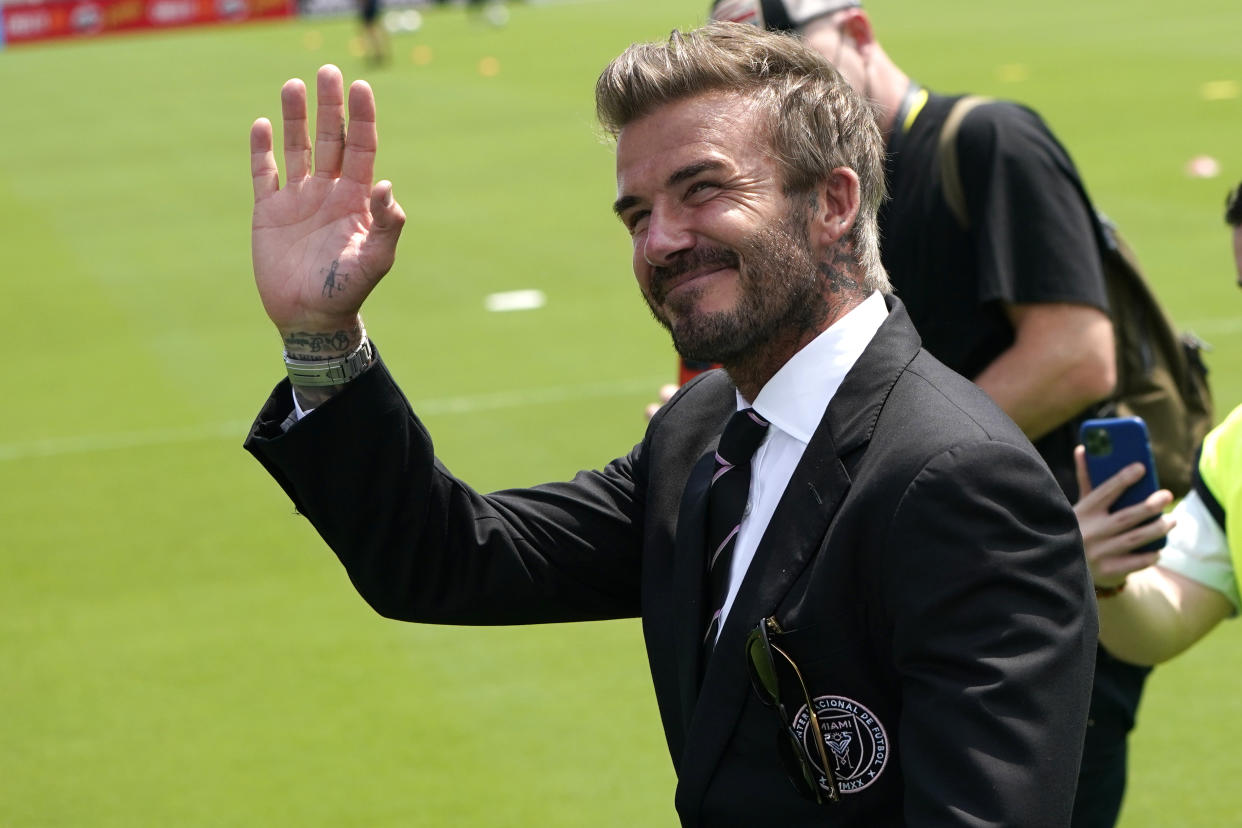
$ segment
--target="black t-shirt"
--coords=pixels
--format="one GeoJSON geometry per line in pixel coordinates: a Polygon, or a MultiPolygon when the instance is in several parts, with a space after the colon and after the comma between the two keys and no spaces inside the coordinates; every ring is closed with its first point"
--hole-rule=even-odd
{"type": "MultiPolygon", "coordinates": [[[[1107,297],[1092,217],[1078,174],[1068,154],[1033,111],[1009,102],[990,102],[973,109],[962,122],[957,141],[960,175],[971,223],[963,230],[947,205],[940,180],[938,146],[941,128],[957,98],[931,94],[907,133],[895,128],[888,144],[889,198],[879,215],[882,258],[896,291],[906,306],[927,350],[953,369],[972,379],[1013,343],[1013,330],[1004,312],[1003,304],[1076,303],[1107,310],[1107,297]]],[[[1071,499],[1076,495],[1071,452],[1077,441],[1077,418],[1035,443],[1071,499]]]]}

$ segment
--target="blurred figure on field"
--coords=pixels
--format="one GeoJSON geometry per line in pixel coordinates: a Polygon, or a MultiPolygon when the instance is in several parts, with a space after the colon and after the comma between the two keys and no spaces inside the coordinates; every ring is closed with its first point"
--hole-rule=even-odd
{"type": "MultiPolygon", "coordinates": [[[[1078,497],[1073,455],[1081,421],[1098,414],[1098,404],[1112,394],[1116,381],[1115,343],[1097,237],[1095,213],[1070,156],[1036,113],[1016,103],[989,100],[978,104],[929,91],[910,78],[884,51],[859,0],[716,0],[711,16],[799,34],[835,66],[874,107],[886,139],[889,194],[879,216],[882,260],[926,347],[945,364],[979,384],[1034,442],[1071,502],[1078,497]]],[[[1132,726],[1147,670],[1100,653],[1073,825],[1077,828],[1106,828],[1115,824],[1125,786],[1127,735],[1132,726]]]]}
{"type": "Polygon", "coordinates": [[[384,65],[389,61],[389,38],[380,16],[380,0],[357,0],[360,20],[364,51],[364,56],[368,64],[376,67],[384,65]]]}
{"type": "MultiPolygon", "coordinates": [[[[473,18],[482,19],[495,26],[505,26],[509,19],[509,13],[505,0],[464,0],[467,11],[473,18]]],[[[434,0],[437,5],[453,5],[463,1],[462,0],[434,0]]]]}
{"type": "Polygon", "coordinates": [[[509,11],[504,0],[468,0],[467,9],[476,19],[480,18],[490,24],[499,27],[506,25],[509,19],[509,11]]]}
{"type": "MultiPolygon", "coordinates": [[[[1086,479],[1082,447],[1076,450],[1079,481],[1085,494],[1075,507],[1083,534],[1089,564],[1099,597],[1100,641],[1113,654],[1137,664],[1155,664],[1172,658],[1204,636],[1223,619],[1237,614],[1242,605],[1238,580],[1242,569],[1242,530],[1236,517],[1242,512],[1242,405],[1209,434],[1200,453],[1192,490],[1167,517],[1160,514],[1172,499],[1168,491],[1156,493],[1144,503],[1110,514],[1107,510],[1124,489],[1141,477],[1138,466],[1129,468],[1092,491],[1086,479]],[[1167,532],[1169,541],[1161,552],[1140,554],[1130,551],[1167,532]],[[1153,523],[1142,524],[1154,516],[1160,516],[1153,523]]],[[[1227,198],[1225,220],[1231,227],[1237,282],[1242,288],[1242,183],[1227,198]]]]}

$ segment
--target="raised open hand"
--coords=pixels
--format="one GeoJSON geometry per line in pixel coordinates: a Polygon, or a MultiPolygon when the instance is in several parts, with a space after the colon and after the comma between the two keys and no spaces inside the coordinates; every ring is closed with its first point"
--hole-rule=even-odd
{"type": "Polygon", "coordinates": [[[290,356],[303,359],[328,358],[344,355],[358,345],[362,329],[359,311],[365,298],[391,267],[405,217],[387,181],[372,184],[377,143],[376,112],[373,92],[367,83],[356,80],[349,89],[349,121],[346,129],[343,77],[337,66],[325,65],[317,73],[317,106],[313,173],[306,88],[301,80],[290,80],[281,88],[286,184],[281,189],[274,151],[272,125],[265,117],[255,121],[250,132],[251,167],[255,200],[252,224],[252,251],[255,280],[266,312],[279,329],[290,356]]]}

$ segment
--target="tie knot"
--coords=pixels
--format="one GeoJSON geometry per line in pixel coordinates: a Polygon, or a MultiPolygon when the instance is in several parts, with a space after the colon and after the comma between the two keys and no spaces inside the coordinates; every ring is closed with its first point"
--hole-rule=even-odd
{"type": "Polygon", "coordinates": [[[722,434],[717,452],[722,460],[729,465],[747,464],[765,437],[769,424],[750,407],[736,412],[730,419],[722,434]]]}

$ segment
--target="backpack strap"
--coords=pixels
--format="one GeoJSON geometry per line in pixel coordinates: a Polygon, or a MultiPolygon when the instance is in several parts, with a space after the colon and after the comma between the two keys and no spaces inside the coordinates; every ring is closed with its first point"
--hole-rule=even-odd
{"type": "Polygon", "coordinates": [[[966,95],[957,100],[952,107],[939,133],[937,155],[942,188],[946,204],[963,230],[968,230],[971,224],[961,177],[956,143],[962,122],[969,113],[982,104],[988,103],[991,99],[980,96],[966,95]]]}

